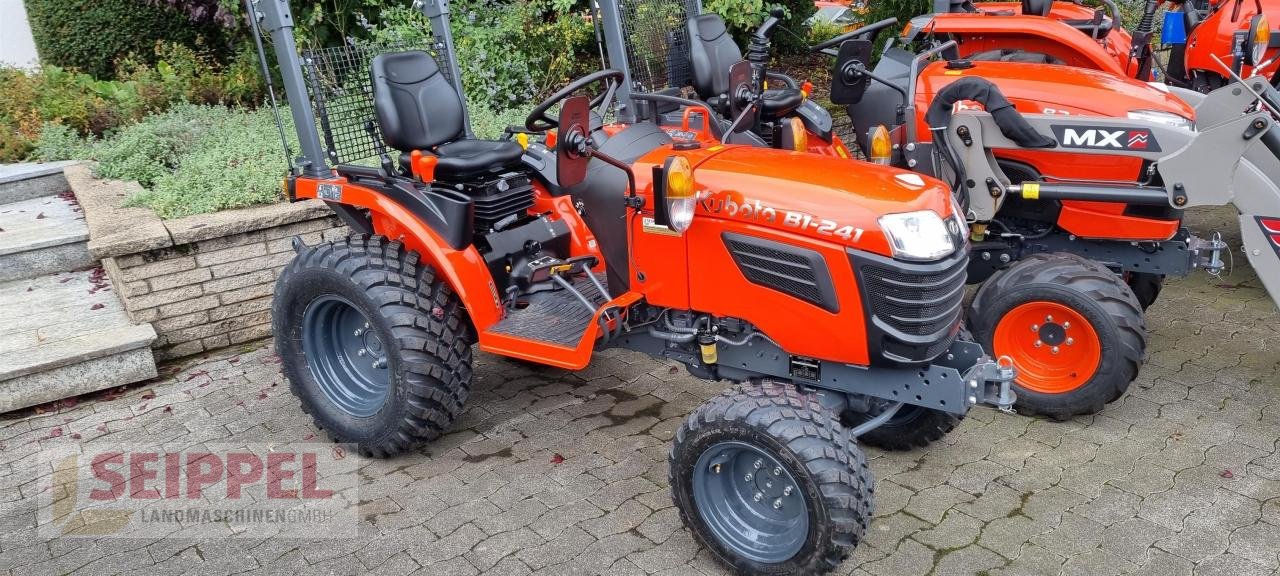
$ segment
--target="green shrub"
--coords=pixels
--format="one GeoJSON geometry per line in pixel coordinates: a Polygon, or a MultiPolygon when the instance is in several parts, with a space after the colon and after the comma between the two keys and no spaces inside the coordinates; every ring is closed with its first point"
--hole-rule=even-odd
{"type": "MultiPolygon", "coordinates": [[[[896,17],[899,22],[899,26],[893,30],[900,30],[913,17],[932,12],[933,0],[874,0],[868,3],[868,12],[863,17],[863,22],[868,23],[876,22],[889,17],[896,17]]],[[[882,32],[879,38],[884,39],[888,32],[882,32]]],[[[877,54],[880,49],[881,42],[876,45],[877,54]]]]}
{"type": "MultiPolygon", "coordinates": [[[[463,0],[452,4],[452,23],[457,60],[463,76],[463,89],[469,100],[481,103],[490,110],[502,110],[531,104],[562,86],[572,79],[599,68],[591,24],[570,2],[543,0],[521,1],[463,0]]],[[[385,9],[381,14],[381,24],[373,28],[371,35],[373,42],[424,45],[429,41],[430,23],[414,8],[403,6],[385,9]]]]}
{"type": "Polygon", "coordinates": [[[159,178],[177,168],[183,155],[197,145],[197,140],[227,120],[225,109],[190,105],[180,105],[167,112],[148,117],[143,121],[123,128],[97,144],[89,152],[89,156],[98,161],[97,174],[102,177],[124,180],[136,180],[146,187],[152,187],[159,178]]]}
{"type": "Polygon", "coordinates": [[[772,47],[775,55],[797,54],[807,51],[807,45],[804,40],[807,34],[807,19],[815,13],[816,9],[812,0],[706,0],[703,4],[704,12],[719,14],[723,18],[741,47],[745,51],[750,36],[763,21],[771,8],[781,7],[785,14],[780,24],[780,29],[776,30],[772,38],[772,47]]]}
{"type": "Polygon", "coordinates": [[[42,127],[31,156],[35,160],[46,162],[75,159],[85,157],[89,152],[89,144],[72,128],[56,123],[46,122],[42,127]]]}
{"type": "Polygon", "coordinates": [[[219,55],[225,53],[228,46],[223,30],[213,25],[195,25],[184,15],[166,7],[155,6],[140,0],[26,0],[26,8],[35,42],[43,63],[80,70],[98,78],[113,78],[116,59],[135,53],[150,61],[154,59],[153,45],[162,40],[199,48],[211,54],[219,55]]]}
{"type": "MultiPolygon", "coordinates": [[[[106,178],[138,181],[146,190],[126,200],[126,205],[152,207],[162,218],[174,218],[194,214],[280,201],[280,184],[287,166],[271,109],[251,110],[181,104],[166,112],[146,117],[143,121],[123,128],[96,142],[87,142],[68,126],[47,123],[43,128],[33,157],[45,161],[77,158],[97,160],[96,175],[106,178]]],[[[298,149],[287,108],[280,111],[294,151],[298,149]]],[[[0,131],[0,146],[4,141],[0,131]]]]}
{"type": "Polygon", "coordinates": [[[26,136],[12,123],[6,119],[0,117],[0,163],[17,162],[25,159],[33,147],[32,141],[26,136]]]}
{"type": "Polygon", "coordinates": [[[485,104],[473,101],[468,104],[468,112],[473,132],[476,137],[486,139],[496,139],[502,137],[506,128],[510,126],[523,126],[530,109],[512,109],[497,111],[491,110],[485,104]]]}

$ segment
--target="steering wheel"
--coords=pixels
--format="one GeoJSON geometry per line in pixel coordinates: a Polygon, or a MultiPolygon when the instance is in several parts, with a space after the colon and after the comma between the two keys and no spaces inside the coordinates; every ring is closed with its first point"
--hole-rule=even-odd
{"type": "Polygon", "coordinates": [[[543,101],[534,108],[526,119],[524,127],[533,132],[545,132],[558,127],[558,120],[547,113],[554,106],[575,93],[595,83],[602,81],[606,83],[607,89],[593,98],[590,103],[591,108],[598,108],[612,98],[618,86],[625,78],[623,72],[613,69],[604,69],[575,80],[543,101]]]}

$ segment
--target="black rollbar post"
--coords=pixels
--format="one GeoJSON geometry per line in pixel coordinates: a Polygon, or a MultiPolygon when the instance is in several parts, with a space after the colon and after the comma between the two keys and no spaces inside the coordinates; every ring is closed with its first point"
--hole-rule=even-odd
{"type": "Polygon", "coordinates": [[[252,0],[244,0],[245,14],[247,21],[255,42],[256,49],[267,90],[275,122],[277,126],[286,158],[286,164],[289,168],[290,173],[294,175],[293,154],[285,133],[279,110],[273,82],[257,22],[260,17],[252,4],[252,0]]]}

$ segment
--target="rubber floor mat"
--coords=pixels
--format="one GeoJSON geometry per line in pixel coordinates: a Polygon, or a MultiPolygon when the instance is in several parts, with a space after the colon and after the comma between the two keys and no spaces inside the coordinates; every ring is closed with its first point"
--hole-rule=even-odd
{"type": "MultiPolygon", "coordinates": [[[[593,316],[595,311],[588,311],[579,299],[567,290],[560,290],[538,293],[522,298],[529,303],[526,308],[507,311],[507,316],[491,329],[492,332],[569,347],[576,347],[593,316]]],[[[598,306],[607,302],[587,277],[580,277],[573,282],[576,289],[598,306]]],[[[606,281],[604,274],[596,274],[603,285],[606,281]]]]}

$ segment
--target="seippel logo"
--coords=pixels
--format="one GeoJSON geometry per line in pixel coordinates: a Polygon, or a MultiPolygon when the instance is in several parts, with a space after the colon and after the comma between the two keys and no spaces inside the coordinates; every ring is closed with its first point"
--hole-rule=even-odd
{"type": "Polygon", "coordinates": [[[1075,126],[1053,125],[1052,129],[1060,145],[1065,148],[1125,150],[1160,152],[1161,149],[1153,133],[1148,129],[1119,129],[1103,126],[1075,126]]]}

